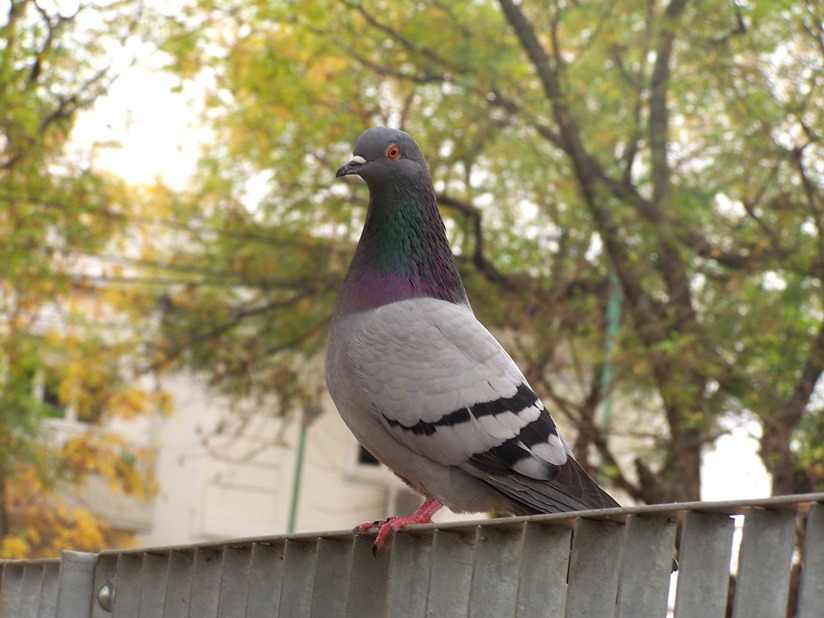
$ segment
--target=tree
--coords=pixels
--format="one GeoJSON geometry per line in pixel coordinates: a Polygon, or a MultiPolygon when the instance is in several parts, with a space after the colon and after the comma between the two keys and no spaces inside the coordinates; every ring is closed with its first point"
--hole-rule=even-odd
{"type": "Polygon", "coordinates": [[[122,251],[130,232],[124,221],[89,214],[121,205],[126,197],[123,183],[98,172],[69,150],[69,138],[76,117],[104,94],[127,58],[127,48],[138,34],[140,14],[131,3],[48,5],[24,0],[9,2],[0,31],[0,264],[0,479],[0,556],[17,558],[56,554],[66,548],[95,550],[129,543],[129,535],[115,530],[83,508],[73,507],[63,498],[93,474],[106,478],[113,489],[144,497],[155,491],[150,452],[101,427],[104,419],[137,417],[154,412],[165,403],[165,395],[136,386],[126,363],[134,352],[137,311],[130,315],[123,311],[123,294],[110,284],[117,268],[103,262],[101,253],[116,247],[122,251]],[[61,437],[47,421],[68,415],[78,419],[81,430],[61,437]]]}
{"type": "Polygon", "coordinates": [[[762,425],[761,454],[777,494],[822,487],[822,398],[815,388],[824,369],[824,233],[821,176],[822,8],[815,2],[565,2],[332,2],[199,3],[185,8],[166,45],[183,80],[209,70],[207,122],[216,135],[190,195],[179,198],[215,232],[166,255],[172,263],[206,263],[244,282],[229,294],[197,284],[168,293],[160,358],[182,359],[211,370],[215,385],[246,394],[286,388],[291,395],[310,396],[317,383],[302,386],[294,360],[320,351],[335,287],[362,221],[363,189],[332,185],[332,175],[362,128],[379,123],[398,125],[414,134],[427,156],[476,311],[501,330],[513,329],[531,381],[578,432],[578,456],[599,455],[612,482],[637,500],[649,502],[699,498],[701,451],[723,431],[718,420],[732,416],[754,417],[762,425]],[[597,417],[598,406],[610,391],[632,397],[641,450],[630,468],[618,457],[597,417]],[[619,281],[625,316],[614,353],[615,380],[602,383],[611,272],[619,281]],[[555,375],[572,375],[576,388],[560,389],[555,375]]]}

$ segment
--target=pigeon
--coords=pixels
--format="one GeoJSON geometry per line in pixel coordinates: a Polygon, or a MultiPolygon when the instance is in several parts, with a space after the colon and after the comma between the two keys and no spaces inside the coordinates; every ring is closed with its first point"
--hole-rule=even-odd
{"type": "Polygon", "coordinates": [[[458,513],[494,511],[501,514],[526,515],[618,507],[618,503],[586,474],[541,402],[512,358],[474,315],[452,254],[424,155],[412,137],[399,129],[373,126],[358,138],[351,159],[337,170],[336,178],[357,174],[367,183],[370,198],[361,237],[340,289],[332,318],[325,362],[326,386],[341,416],[360,444],[427,500],[414,514],[360,524],[355,534],[378,528],[373,554],[382,547],[389,533],[407,525],[431,523],[431,518],[443,505],[458,513]]]}

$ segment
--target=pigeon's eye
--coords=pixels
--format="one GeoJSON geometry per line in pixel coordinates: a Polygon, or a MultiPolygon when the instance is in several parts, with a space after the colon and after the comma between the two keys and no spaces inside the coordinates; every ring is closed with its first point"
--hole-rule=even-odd
{"type": "Polygon", "coordinates": [[[391,159],[397,159],[400,155],[400,149],[398,145],[392,144],[387,148],[386,152],[386,156],[391,159]]]}

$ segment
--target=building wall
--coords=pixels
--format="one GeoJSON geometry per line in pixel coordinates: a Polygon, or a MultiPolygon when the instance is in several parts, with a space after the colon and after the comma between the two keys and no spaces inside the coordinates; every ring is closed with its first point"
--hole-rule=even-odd
{"type": "MultiPolygon", "coordinates": [[[[255,402],[232,412],[228,401],[212,393],[198,377],[181,373],[162,385],[176,399],[173,415],[115,427],[134,441],[154,446],[161,493],[148,504],[138,504],[132,499],[108,495],[105,486],[90,485],[78,500],[116,525],[136,532],[141,546],[176,545],[242,537],[278,535],[288,532],[301,425],[295,417],[285,422],[268,411],[265,402],[255,402]]],[[[326,396],[319,402],[324,412],[308,426],[294,532],[349,530],[360,522],[412,512],[423,500],[384,467],[359,463],[359,446],[326,396]]],[[[704,464],[705,492],[715,499],[741,496],[750,498],[767,495],[768,479],[753,447],[756,441],[735,436],[736,440],[721,441],[704,464]]],[[[639,446],[626,426],[628,418],[614,418],[611,434],[618,451],[629,457],[639,446]]],[[[476,519],[484,515],[455,515],[444,509],[434,520],[476,519]]],[[[616,495],[620,502],[629,503],[624,496],[616,495]]]]}
{"type": "MultiPolygon", "coordinates": [[[[230,413],[228,401],[210,393],[197,377],[180,375],[163,385],[175,397],[175,413],[169,418],[157,420],[152,430],[158,454],[156,467],[162,490],[154,501],[151,529],[138,535],[140,545],[180,544],[237,537],[282,534],[288,532],[301,427],[297,418],[286,421],[274,418],[263,409],[230,413]]],[[[350,529],[358,523],[394,514],[393,508],[412,509],[421,501],[407,490],[400,480],[383,467],[358,463],[359,446],[334,410],[327,395],[321,403],[324,412],[307,428],[300,490],[298,494],[294,532],[350,529]]]]}

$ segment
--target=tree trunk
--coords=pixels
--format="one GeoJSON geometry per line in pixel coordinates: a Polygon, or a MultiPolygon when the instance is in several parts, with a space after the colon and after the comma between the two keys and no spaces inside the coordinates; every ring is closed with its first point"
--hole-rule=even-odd
{"type": "Polygon", "coordinates": [[[686,338],[698,331],[696,315],[692,302],[687,264],[681,253],[676,230],[669,224],[672,205],[671,172],[668,159],[669,121],[667,104],[670,76],[670,60],[676,34],[675,23],[686,5],[686,0],[674,0],[669,4],[656,36],[656,58],[651,81],[648,134],[653,192],[652,200],[645,200],[632,185],[616,183],[588,150],[574,114],[568,105],[561,77],[564,61],[553,38],[548,48],[544,47],[531,24],[518,5],[510,0],[498,0],[503,11],[534,68],[556,121],[557,133],[548,130],[541,133],[568,156],[585,201],[604,244],[606,254],[621,283],[635,330],[647,349],[657,389],[662,398],[670,434],[669,455],[659,475],[644,475],[648,482],[638,485],[647,501],[698,500],[700,496],[700,472],[706,378],[696,364],[697,354],[684,355],[681,350],[663,351],[673,339],[686,338]],[[658,300],[643,286],[643,273],[648,267],[647,261],[632,254],[626,243],[627,232],[613,213],[616,205],[642,211],[657,242],[659,257],[656,268],[666,291],[666,300],[658,300]]]}
{"type": "Polygon", "coordinates": [[[760,444],[760,456],[772,478],[772,495],[782,495],[807,492],[814,489],[799,468],[798,458],[791,446],[793,436],[799,425],[817,383],[824,370],[824,322],[822,322],[816,337],[812,342],[806,361],[793,392],[786,400],[781,410],[776,413],[767,412],[761,417],[764,428],[760,444]]]}

